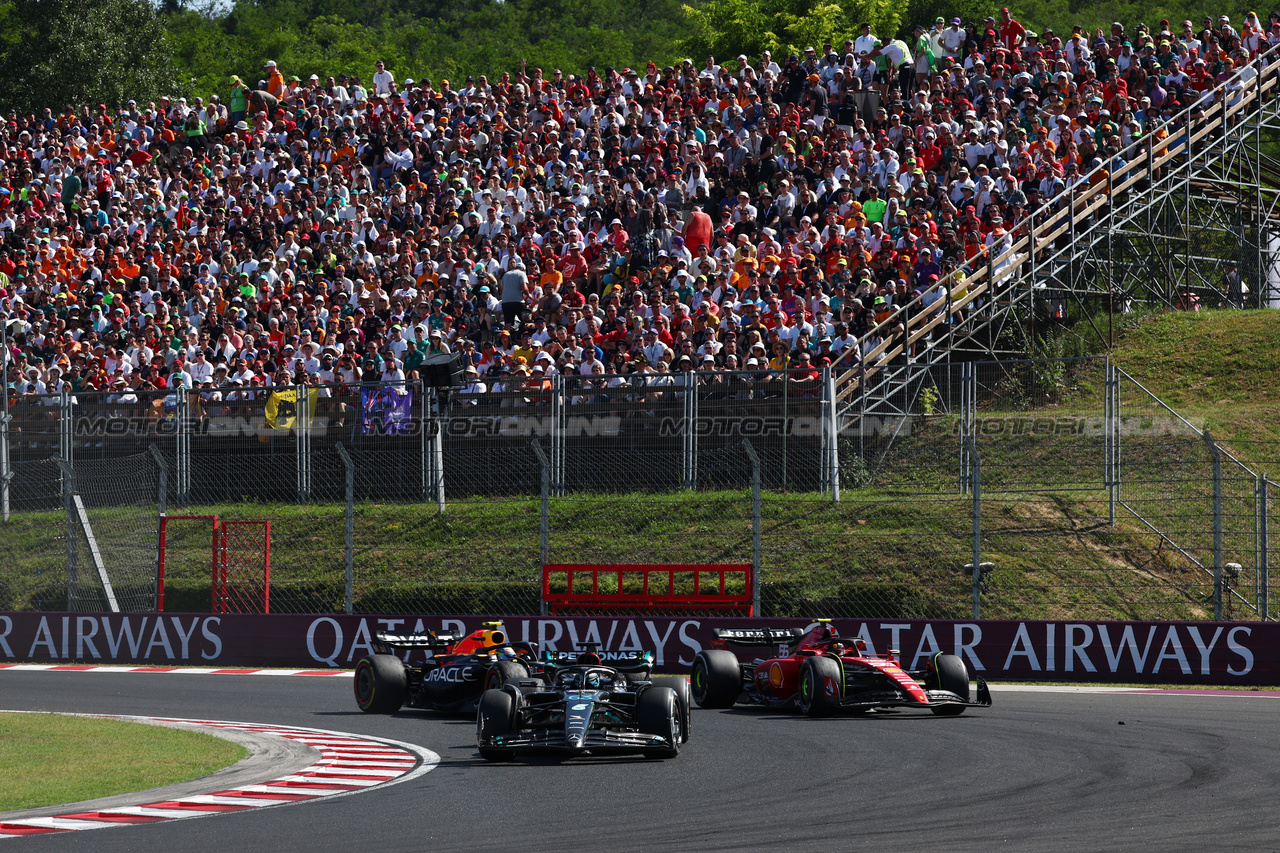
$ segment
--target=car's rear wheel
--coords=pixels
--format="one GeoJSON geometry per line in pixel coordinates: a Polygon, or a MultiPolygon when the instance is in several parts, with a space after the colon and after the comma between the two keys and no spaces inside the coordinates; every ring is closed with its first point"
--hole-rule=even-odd
{"type": "Polygon", "coordinates": [[[404,663],[393,655],[375,654],[361,659],[357,664],[354,675],[354,692],[358,707],[365,713],[378,714],[392,714],[403,706],[407,691],[407,673],[404,663]]]}
{"type": "Polygon", "coordinates": [[[799,690],[797,703],[801,711],[811,717],[822,717],[829,716],[838,710],[843,689],[843,675],[839,664],[829,657],[815,656],[805,659],[801,667],[799,690]]]}
{"type": "MultiPolygon", "coordinates": [[[[511,694],[502,690],[486,690],[482,695],[478,704],[477,715],[477,739],[482,744],[490,738],[512,734],[515,701],[511,694]]],[[[479,750],[482,759],[493,762],[511,760],[514,756],[514,749],[480,745],[479,750]]]]}
{"type": "MultiPolygon", "coordinates": [[[[934,658],[934,669],[938,689],[945,690],[957,695],[967,702],[970,698],[970,682],[968,670],[962,659],[955,655],[937,653],[934,658]]],[[[952,704],[939,706],[932,709],[934,714],[940,716],[957,716],[964,713],[966,706],[952,704]]]]}
{"type": "Polygon", "coordinates": [[[680,719],[682,743],[687,743],[691,728],[691,718],[690,709],[692,704],[690,683],[688,679],[680,677],[661,677],[653,679],[653,686],[662,686],[671,688],[676,694],[681,719],[680,719]]]}
{"type": "Polygon", "coordinates": [[[500,690],[510,679],[526,679],[530,677],[530,670],[523,662],[511,660],[499,660],[490,666],[486,674],[485,689],[500,690]]]}
{"type": "Polygon", "coordinates": [[[734,705],[742,692],[742,675],[741,666],[733,652],[712,649],[700,651],[695,658],[691,675],[691,693],[695,702],[702,708],[727,708],[734,705]]]}
{"type": "Polygon", "coordinates": [[[663,686],[650,686],[643,691],[637,699],[636,708],[636,718],[639,731],[644,734],[658,736],[665,739],[668,745],[643,749],[643,753],[646,758],[674,758],[678,755],[682,737],[680,722],[681,716],[677,694],[672,688],[663,686]]]}

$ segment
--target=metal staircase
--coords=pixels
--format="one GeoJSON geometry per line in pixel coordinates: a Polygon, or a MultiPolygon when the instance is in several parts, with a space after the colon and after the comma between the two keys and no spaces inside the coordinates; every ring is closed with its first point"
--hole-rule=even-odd
{"type": "Polygon", "coordinates": [[[1117,310],[1129,299],[1185,308],[1188,299],[1219,293],[1223,263],[1233,260],[1264,306],[1280,296],[1272,283],[1280,280],[1280,167],[1264,153],[1264,139],[1280,139],[1280,49],[1273,49],[1240,68],[1237,73],[1169,123],[1178,129],[1165,139],[1149,135],[1130,146],[1127,161],[1111,172],[1100,166],[1013,229],[1011,237],[972,259],[967,278],[958,271],[944,279],[945,299],[925,310],[919,296],[907,305],[905,331],[888,334],[878,327],[849,348],[834,367],[836,411],[842,428],[867,415],[908,414],[931,368],[946,361],[998,355],[1002,333],[1012,326],[1028,342],[1036,299],[1110,299],[1117,310]]]}

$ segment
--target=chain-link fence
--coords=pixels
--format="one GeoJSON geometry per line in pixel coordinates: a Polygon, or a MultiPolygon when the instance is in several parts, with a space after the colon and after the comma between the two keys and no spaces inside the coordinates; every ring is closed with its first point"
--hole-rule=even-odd
{"type": "Polygon", "coordinates": [[[1136,526],[1150,546],[1147,570],[1159,577],[1181,578],[1197,614],[1227,618],[1256,618],[1267,613],[1268,570],[1263,531],[1268,516],[1260,499],[1263,476],[1238,459],[1206,430],[1183,419],[1123,371],[1115,370],[1111,385],[1116,415],[1113,424],[1116,448],[1112,493],[1119,521],[1136,526]]]}
{"type": "Polygon", "coordinates": [[[429,389],[343,386],[219,392],[25,397],[11,411],[6,527],[0,541],[0,608],[110,610],[105,578],[120,610],[155,608],[160,513],[167,514],[164,557],[165,610],[202,611],[216,606],[217,543],[210,521],[269,521],[272,612],[413,612],[537,614],[543,564],[751,564],[756,571],[760,615],[908,618],[1255,618],[1276,610],[1266,542],[1266,479],[1236,458],[1274,458],[1271,448],[1220,447],[1102,359],[907,366],[863,398],[845,398],[823,373],[721,372],[499,380],[492,389],[455,391],[444,401],[429,389]]]}
{"type": "Polygon", "coordinates": [[[25,461],[14,464],[9,482],[8,516],[0,543],[0,609],[81,610],[153,610],[156,606],[157,497],[160,466],[149,452],[100,462],[69,462],[57,456],[44,461],[25,461]]]}

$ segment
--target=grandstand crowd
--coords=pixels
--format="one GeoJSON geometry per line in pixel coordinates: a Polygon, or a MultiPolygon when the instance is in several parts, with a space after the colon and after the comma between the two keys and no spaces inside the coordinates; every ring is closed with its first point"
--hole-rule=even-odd
{"type": "Polygon", "coordinates": [[[0,127],[0,301],[9,349],[8,395],[208,387],[249,395],[277,385],[411,381],[432,354],[462,352],[472,390],[496,389],[561,373],[620,375],[717,369],[816,374],[823,365],[856,363],[860,339],[901,326],[905,310],[931,310],[945,295],[938,281],[1009,240],[1013,230],[1082,179],[1174,132],[1184,109],[1231,93],[1214,90],[1252,57],[1280,43],[1280,14],[1187,21],[1031,33],[1005,9],[981,22],[938,19],[908,40],[880,39],[865,24],[857,37],[784,56],[697,57],[669,66],[591,68],[582,76],[528,67],[462,80],[403,80],[379,62],[368,81],[344,75],[300,79],[269,61],[258,79],[233,78],[219,95],[9,115],[0,127]]]}

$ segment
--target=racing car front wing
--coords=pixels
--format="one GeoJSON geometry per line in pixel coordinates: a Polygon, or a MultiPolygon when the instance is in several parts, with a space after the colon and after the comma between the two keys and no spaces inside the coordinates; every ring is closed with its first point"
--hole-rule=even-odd
{"type": "Polygon", "coordinates": [[[547,729],[499,735],[481,739],[480,746],[508,749],[542,749],[577,753],[600,750],[632,752],[645,749],[669,747],[673,746],[670,740],[661,736],[628,731],[596,729],[587,732],[580,745],[571,744],[564,730],[547,729]]]}
{"type": "Polygon", "coordinates": [[[893,690],[871,691],[850,690],[840,700],[840,707],[854,709],[898,706],[896,707],[930,708],[948,705],[960,705],[968,707],[990,707],[992,703],[990,692],[985,680],[977,679],[977,699],[967,699],[953,692],[940,689],[929,689],[925,691],[929,702],[919,702],[903,691],[893,690]]]}

